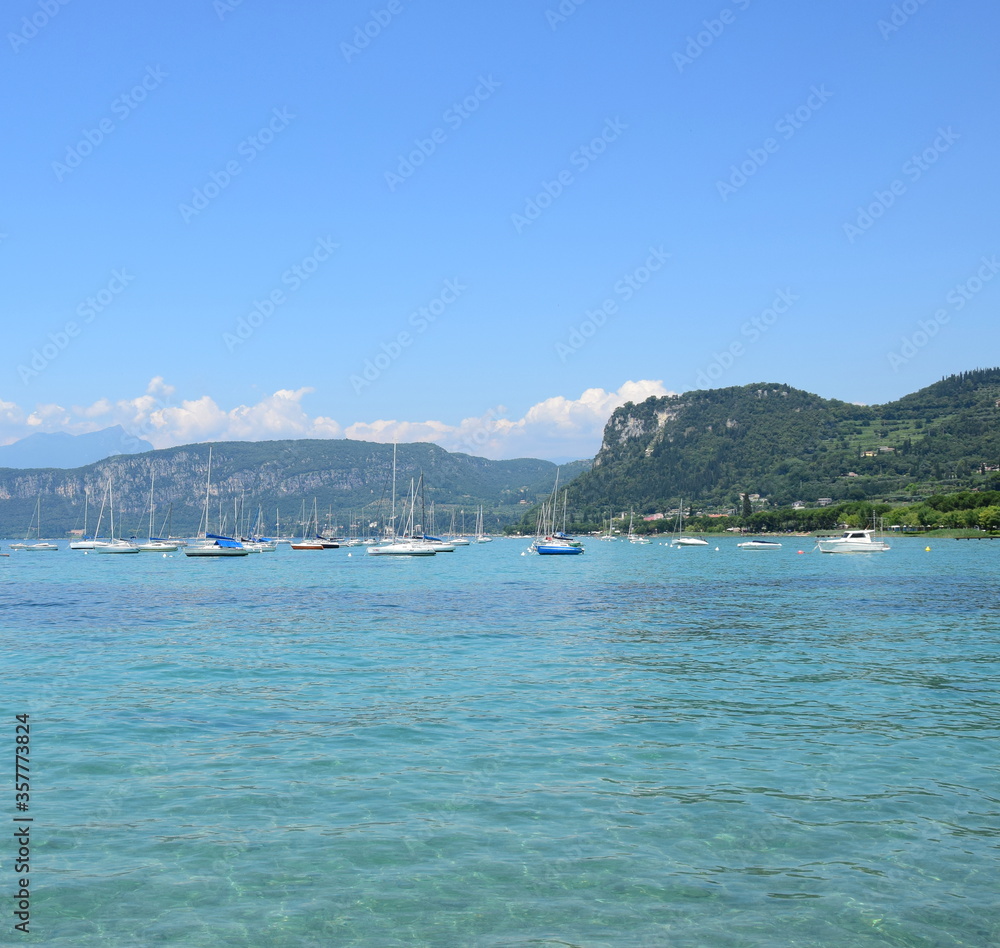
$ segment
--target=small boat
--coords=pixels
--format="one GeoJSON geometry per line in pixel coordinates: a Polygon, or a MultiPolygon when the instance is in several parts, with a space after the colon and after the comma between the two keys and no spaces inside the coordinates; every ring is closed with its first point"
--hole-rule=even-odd
{"type": "Polygon", "coordinates": [[[746,550],[775,550],[780,549],[782,545],[780,542],[757,539],[753,539],[736,544],[738,548],[746,550]]]}
{"type": "Polygon", "coordinates": [[[431,545],[415,540],[402,541],[378,545],[367,548],[367,555],[380,556],[384,555],[409,556],[434,556],[437,552],[431,545]]]}
{"type": "Polygon", "coordinates": [[[683,535],[683,501],[681,501],[679,509],[675,532],[674,536],[670,542],[670,546],[675,547],[700,547],[709,545],[709,542],[699,537],[683,535]]]}
{"type": "Polygon", "coordinates": [[[102,554],[121,554],[138,553],[139,549],[136,545],[122,538],[115,538],[115,529],[113,497],[111,478],[109,478],[107,497],[110,511],[110,539],[106,542],[95,543],[94,552],[102,554]]]}
{"type": "Polygon", "coordinates": [[[536,538],[532,544],[531,550],[540,555],[576,555],[585,553],[584,548],[578,541],[574,542],[572,538],[557,536],[549,536],[542,538],[536,538]]]}
{"type": "Polygon", "coordinates": [[[57,544],[40,540],[40,494],[36,501],[36,507],[24,541],[16,543],[9,544],[9,549],[17,551],[33,552],[50,551],[57,551],[59,548],[57,544]],[[28,542],[33,526],[36,534],[36,542],[28,542]]]}
{"type": "Polygon", "coordinates": [[[210,557],[243,556],[249,555],[249,550],[239,541],[234,538],[211,534],[207,534],[204,544],[193,546],[184,547],[184,554],[189,557],[210,557]]]}
{"type": "Polygon", "coordinates": [[[880,537],[876,537],[875,529],[847,529],[840,537],[820,538],[816,541],[819,550],[824,553],[863,553],[887,551],[891,548],[886,541],[880,537]]]}
{"type": "Polygon", "coordinates": [[[629,531],[628,529],[627,540],[631,543],[641,545],[649,544],[651,542],[648,538],[635,533],[633,530],[633,512],[630,510],[629,531]]]}
{"type": "Polygon", "coordinates": [[[556,531],[554,527],[558,502],[558,468],[551,498],[542,504],[538,516],[535,537],[525,553],[544,555],[579,555],[585,552],[581,541],[565,533],[565,524],[567,517],[567,496],[564,491],[563,510],[564,531],[556,531]]]}
{"type": "Polygon", "coordinates": [[[149,506],[149,523],[146,541],[137,541],[133,544],[139,552],[175,552],[179,546],[174,542],[154,536],[154,514],[155,510],[154,497],[155,471],[151,471],[151,480],[149,506]]]}

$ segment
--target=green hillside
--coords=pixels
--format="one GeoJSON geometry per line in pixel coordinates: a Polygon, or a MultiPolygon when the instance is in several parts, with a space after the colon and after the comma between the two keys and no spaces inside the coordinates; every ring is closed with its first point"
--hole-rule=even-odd
{"type": "MultiPolygon", "coordinates": [[[[393,445],[347,440],[292,440],[264,442],[229,442],[213,444],[210,510],[214,527],[235,528],[237,508],[255,512],[259,505],[271,532],[279,515],[283,533],[297,531],[303,502],[311,512],[315,499],[322,523],[346,529],[350,517],[366,524],[376,517],[380,502],[387,507],[391,491],[393,445]]],[[[0,469],[0,536],[23,537],[40,495],[43,535],[58,537],[83,526],[85,493],[90,495],[90,529],[94,527],[109,477],[113,479],[116,519],[126,534],[145,535],[148,520],[150,477],[155,472],[156,527],[160,528],[169,510],[173,535],[189,535],[196,530],[204,508],[209,444],[198,444],[111,458],[77,469],[0,469]]],[[[411,481],[424,474],[426,506],[435,505],[437,531],[447,531],[453,511],[465,510],[468,530],[474,527],[476,509],[483,504],[487,529],[497,529],[520,517],[526,504],[533,504],[552,489],[557,465],[538,459],[496,461],[448,452],[432,443],[399,444],[397,454],[397,492],[400,497],[408,495],[411,481]]],[[[560,480],[569,480],[590,464],[586,460],[561,466],[560,480]]]]}
{"type": "Polygon", "coordinates": [[[742,493],[757,494],[771,507],[831,500],[898,499],[1000,484],[1000,368],[962,373],[886,405],[861,406],[824,398],[782,384],[766,383],[658,397],[617,409],[606,426],[603,443],[591,469],[569,485],[569,501],[577,519],[598,521],[609,508],[647,513],[670,509],[681,497],[703,509],[733,507],[742,493]]]}

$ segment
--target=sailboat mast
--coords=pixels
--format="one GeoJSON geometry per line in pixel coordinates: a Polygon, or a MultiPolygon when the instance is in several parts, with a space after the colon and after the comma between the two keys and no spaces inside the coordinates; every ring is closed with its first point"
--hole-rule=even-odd
{"type": "Polygon", "coordinates": [[[204,520],[204,534],[207,536],[209,528],[209,506],[210,484],[212,460],[212,447],[210,444],[208,459],[208,469],[206,485],[206,494],[204,520]]]}

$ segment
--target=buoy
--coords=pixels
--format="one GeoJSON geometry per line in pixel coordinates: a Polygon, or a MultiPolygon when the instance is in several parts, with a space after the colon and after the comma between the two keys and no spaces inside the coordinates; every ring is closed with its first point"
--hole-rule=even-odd
{"type": "Polygon", "coordinates": [[[347,555],[349,557],[353,556],[351,555],[353,554],[349,552],[347,555]]]}
{"type": "Polygon", "coordinates": [[[798,550],[797,553],[801,555],[802,554],[804,554],[804,551],[802,550],[798,550]]]}
{"type": "Polygon", "coordinates": [[[930,552],[931,550],[932,549],[928,546],[924,548],[926,552],[930,552]]]}

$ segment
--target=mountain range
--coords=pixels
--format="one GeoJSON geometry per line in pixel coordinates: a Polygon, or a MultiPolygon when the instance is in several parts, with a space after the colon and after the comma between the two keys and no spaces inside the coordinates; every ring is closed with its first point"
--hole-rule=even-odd
{"type": "MultiPolygon", "coordinates": [[[[85,526],[92,532],[111,481],[117,523],[123,526],[122,535],[146,535],[152,482],[156,530],[177,536],[194,534],[203,515],[209,476],[209,447],[212,451],[209,510],[214,531],[237,530],[237,517],[254,516],[260,507],[264,531],[274,532],[279,520],[284,534],[299,531],[302,509],[318,511],[321,526],[328,521],[332,530],[344,533],[352,519],[366,527],[381,512],[387,516],[392,494],[393,445],[351,440],[288,440],[187,445],[137,454],[116,456],[74,469],[0,470],[0,536],[23,536],[32,518],[36,502],[41,497],[42,534],[55,537],[85,526]]],[[[420,502],[429,520],[433,503],[438,531],[448,531],[454,510],[457,528],[473,529],[477,507],[483,504],[487,529],[495,530],[519,518],[524,509],[551,491],[558,469],[561,482],[570,480],[591,463],[579,461],[558,467],[550,461],[527,459],[497,461],[448,452],[433,443],[399,444],[396,463],[397,511],[423,473],[420,502]]]]}
{"type": "MultiPolygon", "coordinates": [[[[608,510],[653,514],[683,502],[707,511],[731,509],[748,493],[759,507],[846,500],[878,499],[898,503],[934,494],[973,489],[1000,489],[1000,369],[994,367],[954,375],[889,404],[866,406],[825,398],[779,383],[762,383],[653,398],[619,407],[608,420],[596,459],[559,466],[559,483],[567,485],[571,513],[577,521],[599,522],[608,510]]],[[[212,445],[210,514],[215,529],[236,529],[237,511],[261,511],[268,531],[280,520],[283,532],[295,531],[304,506],[341,533],[351,521],[367,526],[390,501],[393,445],[347,440],[289,440],[264,442],[225,442],[212,445]]],[[[91,529],[110,480],[113,484],[117,519],[127,534],[146,530],[153,476],[157,532],[163,532],[168,513],[174,536],[195,533],[204,510],[210,445],[200,444],[129,454],[122,450],[130,437],[119,428],[101,432],[117,455],[74,468],[0,469],[0,536],[22,536],[41,497],[43,532],[56,537],[83,525],[86,506],[91,529]]],[[[495,461],[446,451],[432,443],[398,445],[396,495],[404,498],[423,473],[422,505],[437,512],[436,530],[447,532],[454,511],[458,528],[472,529],[477,506],[484,505],[488,530],[519,522],[533,526],[532,508],[551,491],[558,466],[536,459],[495,461]]]]}

